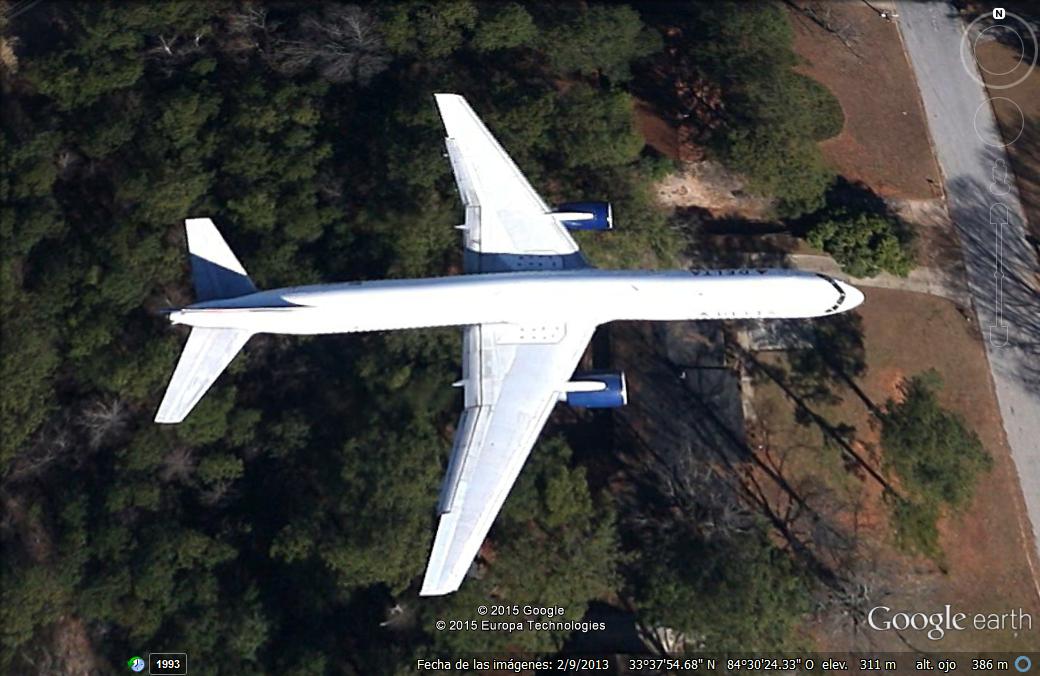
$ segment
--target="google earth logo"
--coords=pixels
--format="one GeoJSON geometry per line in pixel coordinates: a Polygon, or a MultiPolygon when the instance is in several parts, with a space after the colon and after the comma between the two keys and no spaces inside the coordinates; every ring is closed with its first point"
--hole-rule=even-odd
{"type": "Polygon", "coordinates": [[[140,656],[135,656],[130,658],[127,662],[129,669],[134,672],[141,672],[145,669],[146,663],[140,656]]]}

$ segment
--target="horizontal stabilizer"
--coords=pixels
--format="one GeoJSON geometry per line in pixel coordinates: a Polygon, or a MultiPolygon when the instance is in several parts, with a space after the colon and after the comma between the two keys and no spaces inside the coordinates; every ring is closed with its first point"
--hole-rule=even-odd
{"type": "Polygon", "coordinates": [[[194,327],[189,337],[155,418],[157,423],[178,423],[183,420],[245,344],[251,336],[252,332],[235,329],[194,327]]]}
{"type": "Polygon", "coordinates": [[[249,278],[240,262],[228,246],[211,220],[207,218],[199,218],[185,220],[189,253],[197,301],[204,301],[237,297],[255,293],[257,289],[249,278]]]}

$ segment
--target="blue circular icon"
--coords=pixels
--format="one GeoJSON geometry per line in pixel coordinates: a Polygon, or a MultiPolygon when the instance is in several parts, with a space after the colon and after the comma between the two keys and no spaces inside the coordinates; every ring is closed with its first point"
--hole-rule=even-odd
{"type": "Polygon", "coordinates": [[[1014,666],[1018,672],[1023,673],[1027,672],[1031,669],[1032,665],[1031,659],[1028,656],[1022,655],[1015,659],[1014,666]]]}
{"type": "Polygon", "coordinates": [[[128,660],[128,665],[132,672],[143,672],[147,664],[141,657],[135,656],[128,660]]]}

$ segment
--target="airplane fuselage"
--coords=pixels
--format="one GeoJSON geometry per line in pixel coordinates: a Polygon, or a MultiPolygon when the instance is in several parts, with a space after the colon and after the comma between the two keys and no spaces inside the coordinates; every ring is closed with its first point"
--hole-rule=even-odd
{"type": "Polygon", "coordinates": [[[804,318],[828,315],[859,304],[863,297],[855,288],[820,274],[788,270],[751,269],[649,272],[583,269],[579,270],[499,273],[418,279],[365,281],[273,289],[235,298],[202,302],[170,313],[171,322],[201,327],[232,328],[258,333],[299,334],[303,335],[503,323],[554,325],[578,317],[600,324],[620,320],[654,321],[753,318],[804,318]]]}

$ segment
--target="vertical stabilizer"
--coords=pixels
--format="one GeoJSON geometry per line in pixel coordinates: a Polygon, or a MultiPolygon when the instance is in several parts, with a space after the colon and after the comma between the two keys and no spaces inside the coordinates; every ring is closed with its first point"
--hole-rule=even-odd
{"type": "Polygon", "coordinates": [[[207,218],[197,218],[185,220],[190,258],[197,302],[236,297],[255,293],[257,289],[249,278],[241,264],[228,246],[211,220],[207,218]]]}
{"type": "Polygon", "coordinates": [[[233,329],[196,327],[192,330],[154,420],[160,423],[180,423],[192,409],[253,334],[248,331],[233,329]]]}

